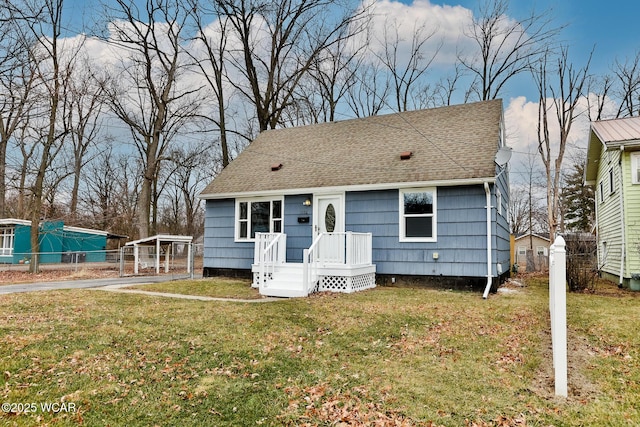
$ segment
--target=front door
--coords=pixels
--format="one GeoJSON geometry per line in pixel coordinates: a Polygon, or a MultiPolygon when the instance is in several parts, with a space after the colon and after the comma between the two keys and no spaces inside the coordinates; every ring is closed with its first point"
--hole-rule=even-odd
{"type": "Polygon", "coordinates": [[[321,262],[325,263],[344,263],[344,258],[345,242],[343,234],[345,230],[344,194],[338,194],[336,195],[321,195],[315,196],[314,228],[314,236],[324,233],[325,235],[322,240],[318,251],[321,262]]]}

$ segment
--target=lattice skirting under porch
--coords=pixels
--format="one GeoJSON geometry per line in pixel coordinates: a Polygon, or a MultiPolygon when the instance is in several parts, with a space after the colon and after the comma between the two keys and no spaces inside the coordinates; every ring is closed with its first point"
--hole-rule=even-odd
{"type": "MultiPolygon", "coordinates": [[[[254,288],[259,288],[260,280],[260,273],[258,272],[253,272],[253,280],[251,286],[254,288]]],[[[268,279],[272,279],[272,273],[267,273],[267,275],[268,279]]]]}
{"type": "Polygon", "coordinates": [[[376,286],[375,281],[375,273],[368,273],[354,276],[322,276],[319,282],[319,291],[325,291],[350,293],[367,289],[373,288],[376,286]]]}

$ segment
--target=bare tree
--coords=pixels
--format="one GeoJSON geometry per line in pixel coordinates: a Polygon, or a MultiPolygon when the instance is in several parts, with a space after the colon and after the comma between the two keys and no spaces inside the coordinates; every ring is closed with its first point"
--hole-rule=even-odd
{"type": "Polygon", "coordinates": [[[197,55],[190,54],[213,94],[217,105],[217,112],[216,116],[202,115],[206,120],[213,123],[219,131],[219,140],[223,167],[227,166],[232,158],[228,142],[227,115],[227,94],[225,89],[226,77],[226,61],[228,37],[228,20],[220,15],[220,11],[216,6],[217,2],[211,2],[212,6],[205,0],[188,0],[191,11],[191,15],[197,32],[195,41],[205,49],[202,54],[199,50],[197,55]],[[214,19],[213,26],[207,25],[207,19],[214,19]]]}
{"type": "Polygon", "coordinates": [[[21,124],[26,120],[26,116],[30,111],[30,104],[33,100],[32,91],[36,74],[29,53],[33,40],[24,27],[27,23],[25,19],[15,19],[16,11],[8,7],[1,16],[5,17],[0,22],[0,217],[5,217],[6,213],[5,204],[7,189],[7,152],[11,140],[21,124]]]}
{"type": "Polygon", "coordinates": [[[147,0],[142,11],[133,3],[127,0],[115,0],[113,7],[107,6],[112,36],[108,42],[118,45],[125,56],[117,70],[118,75],[106,89],[111,109],[129,128],[143,167],[143,178],[137,208],[137,224],[139,237],[148,237],[153,228],[151,219],[156,217],[154,202],[159,168],[172,137],[192,119],[197,111],[200,100],[195,96],[201,87],[180,87],[179,82],[186,67],[182,45],[185,40],[183,33],[188,14],[179,0],[163,2],[147,0]]]}
{"type": "Polygon", "coordinates": [[[509,0],[486,0],[480,5],[479,16],[473,18],[472,24],[465,34],[475,44],[475,49],[471,52],[459,52],[458,59],[474,78],[475,89],[480,100],[486,100],[498,98],[505,84],[514,77],[531,69],[531,64],[535,64],[537,58],[546,52],[562,28],[552,27],[552,15],[549,10],[538,14],[534,10],[526,18],[516,21],[508,16],[509,8],[509,0]]]}
{"type": "MultiPolygon", "coordinates": [[[[66,132],[59,122],[59,114],[65,88],[69,77],[67,71],[75,60],[76,49],[63,49],[60,42],[63,25],[63,0],[54,0],[34,1],[28,0],[23,2],[16,12],[20,19],[28,23],[24,39],[33,39],[35,43],[30,54],[37,80],[36,89],[39,94],[39,109],[44,113],[41,122],[31,121],[39,135],[36,141],[38,155],[33,183],[30,188],[31,250],[35,253],[39,252],[39,226],[43,211],[43,200],[46,175],[50,166],[61,148],[61,142],[66,132]]],[[[30,272],[37,272],[39,268],[38,258],[34,257],[29,267],[30,272]]]]}
{"type": "Polygon", "coordinates": [[[114,233],[131,236],[136,232],[136,213],[137,199],[142,179],[142,175],[138,169],[139,162],[132,162],[126,154],[114,154],[113,145],[109,145],[106,149],[99,153],[93,162],[87,165],[88,170],[83,181],[83,189],[80,193],[80,200],[84,210],[89,216],[90,225],[99,229],[108,230],[114,233]]]}
{"type": "Polygon", "coordinates": [[[378,64],[369,64],[365,63],[359,65],[355,71],[354,76],[358,82],[348,88],[346,101],[353,114],[357,117],[365,117],[374,116],[380,113],[387,105],[387,99],[391,90],[390,83],[386,74],[380,70],[381,66],[378,64]]]}
{"type": "Polygon", "coordinates": [[[613,69],[614,74],[617,78],[618,88],[616,94],[620,102],[616,117],[628,117],[640,114],[640,50],[631,61],[627,59],[623,64],[616,59],[613,69]]]}
{"type": "Polygon", "coordinates": [[[198,195],[203,188],[213,177],[217,170],[211,167],[212,161],[211,156],[206,155],[203,147],[204,143],[197,143],[193,145],[177,148],[171,152],[171,169],[167,172],[168,189],[166,196],[167,203],[163,223],[173,229],[196,238],[200,237],[204,231],[199,220],[201,216],[201,202],[198,195]]]}
{"type": "Polygon", "coordinates": [[[560,201],[562,169],[562,163],[573,123],[580,113],[578,104],[584,93],[584,89],[588,79],[588,72],[591,54],[584,67],[576,69],[569,59],[568,48],[562,47],[553,64],[548,63],[552,60],[550,52],[544,56],[533,76],[536,82],[539,95],[538,150],[544,165],[547,188],[547,213],[549,224],[550,241],[554,242],[556,231],[559,225],[558,216],[560,201]],[[554,140],[551,134],[552,123],[558,127],[559,131],[558,141],[554,140]],[[550,115],[555,115],[555,122],[550,115]]]}
{"type": "Polygon", "coordinates": [[[383,48],[381,53],[373,52],[389,72],[392,85],[396,111],[406,111],[415,107],[416,101],[412,99],[412,95],[415,91],[414,87],[428,70],[438,53],[442,44],[442,42],[434,52],[425,53],[425,48],[428,42],[435,36],[437,28],[427,32],[426,25],[414,24],[411,39],[409,43],[409,50],[405,49],[404,42],[400,35],[400,25],[397,21],[392,23],[387,19],[384,26],[383,38],[380,42],[383,48]]]}
{"type": "Polygon", "coordinates": [[[91,71],[91,64],[85,59],[83,63],[71,70],[73,77],[65,98],[63,119],[66,123],[65,127],[70,130],[68,137],[70,141],[69,147],[72,151],[71,160],[72,158],[71,174],[73,178],[69,208],[69,213],[74,222],[77,218],[78,200],[83,168],[92,158],[90,154],[90,149],[95,146],[100,135],[101,127],[100,122],[103,105],[104,82],[97,79],[91,71]]]}
{"type": "Polygon", "coordinates": [[[614,81],[610,75],[606,74],[601,76],[591,76],[588,80],[586,92],[588,94],[586,98],[588,109],[588,116],[590,121],[595,121],[603,119],[604,110],[607,103],[608,98],[612,92],[614,81]]]}
{"type": "Polygon", "coordinates": [[[275,127],[280,123],[283,112],[292,102],[298,85],[324,50],[340,41],[353,36],[354,32],[360,32],[368,9],[362,8],[342,13],[338,8],[338,3],[330,0],[268,0],[264,1],[248,0],[219,0],[218,4],[223,14],[230,22],[241,45],[241,51],[236,54],[231,62],[243,78],[232,82],[234,86],[251,104],[254,108],[260,131],[275,127]],[[345,27],[352,31],[344,32],[345,27]]]}
{"type": "MultiPolygon", "coordinates": [[[[367,45],[366,39],[363,43],[356,44],[357,40],[341,37],[336,43],[328,47],[313,61],[310,71],[310,78],[315,83],[314,87],[319,94],[319,111],[315,114],[317,122],[335,121],[339,103],[345,98],[349,90],[356,82],[355,72],[363,63],[363,52],[367,45]]],[[[311,94],[306,94],[298,99],[308,99],[312,98],[311,94]]],[[[347,26],[342,31],[348,31],[347,26]]]]}

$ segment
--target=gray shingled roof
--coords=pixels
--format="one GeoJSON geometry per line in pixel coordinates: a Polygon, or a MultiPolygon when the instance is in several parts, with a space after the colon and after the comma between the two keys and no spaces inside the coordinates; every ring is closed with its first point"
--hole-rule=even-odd
{"type": "Polygon", "coordinates": [[[233,194],[246,194],[285,190],[379,184],[481,179],[495,177],[494,159],[501,136],[502,100],[488,101],[306,126],[264,131],[202,191],[201,198],[212,198],[233,194]],[[400,153],[412,151],[410,160],[400,160],[400,153]],[[282,164],[281,169],[272,172],[272,165],[282,164]]]}

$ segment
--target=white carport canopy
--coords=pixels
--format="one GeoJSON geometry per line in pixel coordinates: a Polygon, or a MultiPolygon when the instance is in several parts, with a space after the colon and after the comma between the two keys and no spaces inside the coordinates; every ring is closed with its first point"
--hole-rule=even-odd
{"type": "MultiPolygon", "coordinates": [[[[140,260],[139,247],[151,247],[155,246],[155,258],[154,262],[156,274],[160,274],[160,269],[161,249],[162,245],[167,245],[170,249],[173,243],[181,243],[186,244],[188,248],[187,263],[187,272],[191,273],[192,268],[191,261],[192,242],[193,236],[170,235],[165,235],[161,234],[125,243],[125,246],[133,246],[134,250],[134,273],[138,274],[140,260]]],[[[168,248],[165,252],[165,260],[164,267],[165,273],[169,271],[169,259],[170,251],[168,248]]]]}

